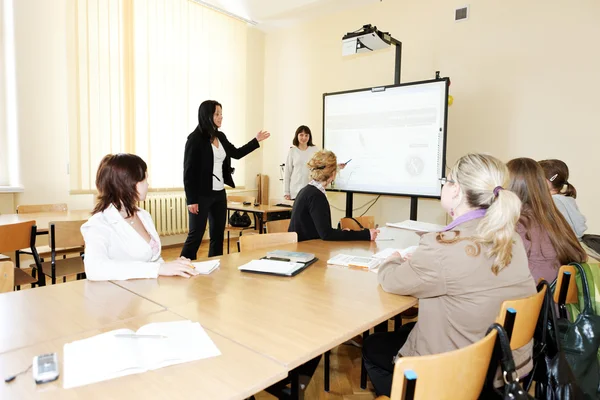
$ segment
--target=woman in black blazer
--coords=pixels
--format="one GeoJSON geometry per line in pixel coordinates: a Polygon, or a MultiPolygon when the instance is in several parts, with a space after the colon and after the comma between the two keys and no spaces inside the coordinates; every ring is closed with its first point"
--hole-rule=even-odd
{"type": "Polygon", "coordinates": [[[189,214],[189,233],[181,252],[181,256],[194,260],[206,228],[207,219],[209,223],[210,244],[208,257],[223,255],[223,245],[227,208],[227,201],[224,185],[235,187],[232,176],[231,158],[240,159],[258,148],[259,142],[268,138],[270,134],[265,131],[260,131],[255,138],[240,148],[237,148],[228,141],[224,133],[219,131],[222,121],[222,105],[215,100],[207,100],[200,105],[198,113],[198,126],[188,137],[185,148],[184,159],[184,184],[189,214]]]}

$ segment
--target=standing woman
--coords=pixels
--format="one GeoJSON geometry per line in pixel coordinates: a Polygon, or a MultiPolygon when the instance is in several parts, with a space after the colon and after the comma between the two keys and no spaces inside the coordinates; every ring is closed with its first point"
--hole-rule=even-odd
{"type": "Polygon", "coordinates": [[[231,158],[240,159],[260,147],[259,142],[268,138],[271,134],[265,131],[260,131],[255,138],[240,148],[236,148],[219,129],[222,123],[222,105],[215,100],[208,100],[201,103],[198,112],[198,126],[188,137],[185,148],[184,159],[184,182],[189,214],[189,233],[181,252],[181,256],[194,260],[201,243],[208,219],[209,223],[210,244],[208,257],[223,255],[223,245],[227,208],[227,199],[224,184],[235,187],[232,176],[231,158]]]}
{"type": "Polygon", "coordinates": [[[311,129],[303,124],[297,128],[293,141],[293,146],[290,148],[285,166],[284,181],[284,198],[288,200],[294,200],[300,190],[306,186],[310,180],[309,175],[309,170],[307,163],[318,150],[313,143],[311,129]]]}

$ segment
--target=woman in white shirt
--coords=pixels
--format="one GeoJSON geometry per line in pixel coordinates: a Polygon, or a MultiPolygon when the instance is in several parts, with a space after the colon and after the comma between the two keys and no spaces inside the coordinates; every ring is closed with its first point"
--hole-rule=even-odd
{"type": "Polygon", "coordinates": [[[98,201],[92,213],[92,217],[80,228],[85,241],[85,255],[84,262],[87,279],[96,281],[109,280],[123,280],[137,278],[155,278],[159,275],[188,277],[197,274],[189,259],[181,257],[172,262],[165,263],[161,256],[161,243],[151,217],[148,212],[137,207],[135,202],[145,200],[148,189],[147,164],[139,157],[132,154],[106,155],[102,160],[96,176],[96,185],[98,192],[98,201]]]}
{"type": "Polygon", "coordinates": [[[313,144],[311,131],[309,127],[302,125],[297,128],[293,141],[293,146],[290,148],[285,166],[284,179],[284,198],[288,200],[294,200],[300,190],[306,186],[310,180],[309,175],[309,170],[307,164],[314,154],[318,151],[317,147],[313,144]]]}

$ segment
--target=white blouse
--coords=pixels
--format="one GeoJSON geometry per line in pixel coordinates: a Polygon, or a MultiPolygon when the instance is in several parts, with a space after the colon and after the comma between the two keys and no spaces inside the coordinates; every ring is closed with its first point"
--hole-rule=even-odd
{"type": "Polygon", "coordinates": [[[309,183],[309,171],[307,163],[318,150],[317,146],[310,146],[305,150],[300,150],[297,146],[292,146],[289,151],[285,165],[284,182],[284,195],[290,195],[291,199],[295,199],[299,191],[309,183]]]}
{"type": "Polygon", "coordinates": [[[216,137],[215,140],[219,145],[217,148],[213,143],[211,145],[213,152],[213,157],[214,161],[213,168],[213,180],[212,191],[219,191],[224,189],[223,167],[223,163],[226,157],[226,153],[222,145],[216,137]]]}
{"type": "Polygon", "coordinates": [[[137,209],[137,214],[144,227],[151,237],[151,241],[147,242],[120,214],[121,213],[112,205],[105,210],[92,216],[80,229],[85,241],[85,253],[84,262],[87,279],[94,281],[115,280],[122,280],[138,278],[157,278],[159,267],[164,261],[160,256],[160,239],[149,213],[141,209],[137,209]]]}

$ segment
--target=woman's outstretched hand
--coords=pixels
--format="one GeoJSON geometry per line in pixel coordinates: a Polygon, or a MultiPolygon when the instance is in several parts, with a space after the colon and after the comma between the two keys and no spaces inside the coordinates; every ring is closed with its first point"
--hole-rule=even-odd
{"type": "Polygon", "coordinates": [[[270,137],[270,133],[267,131],[263,131],[261,130],[256,136],[257,141],[260,142],[270,137]]]}

